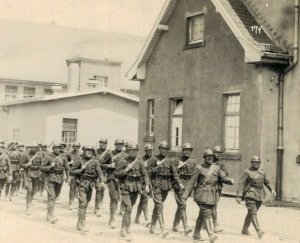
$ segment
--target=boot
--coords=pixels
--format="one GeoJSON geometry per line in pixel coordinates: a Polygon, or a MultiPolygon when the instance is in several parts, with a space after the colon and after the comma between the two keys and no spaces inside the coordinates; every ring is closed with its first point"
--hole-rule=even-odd
{"type": "Polygon", "coordinates": [[[117,223],[115,219],[110,219],[109,224],[112,229],[115,229],[117,227],[117,223]]]}
{"type": "Polygon", "coordinates": [[[194,229],[193,238],[195,240],[201,240],[200,232],[203,225],[203,216],[199,214],[198,218],[197,216],[196,224],[194,229]]]}
{"type": "Polygon", "coordinates": [[[213,234],[213,232],[211,228],[210,219],[211,218],[206,218],[205,217],[204,222],[208,236],[209,236],[209,241],[210,243],[214,243],[215,241],[216,239],[217,241],[218,236],[213,234]]]}
{"type": "Polygon", "coordinates": [[[48,206],[47,211],[46,221],[50,221],[51,216],[50,209],[48,206]]]}
{"type": "Polygon", "coordinates": [[[158,216],[158,220],[160,225],[161,231],[161,235],[164,237],[166,237],[169,233],[165,228],[164,224],[163,215],[161,214],[159,215],[158,216]]]}
{"type": "Polygon", "coordinates": [[[143,211],[145,219],[145,226],[148,227],[150,226],[151,222],[149,221],[148,212],[148,205],[146,205],[148,204],[144,205],[143,211]]]}
{"type": "Polygon", "coordinates": [[[261,230],[259,225],[258,220],[256,215],[252,215],[252,223],[256,231],[259,238],[262,238],[265,233],[265,232],[261,230]]]}
{"type": "Polygon", "coordinates": [[[137,224],[141,223],[139,221],[139,219],[141,214],[143,209],[142,210],[142,206],[143,205],[139,204],[137,210],[137,215],[136,213],[135,221],[133,221],[137,224]]]}
{"type": "Polygon", "coordinates": [[[250,235],[250,233],[248,229],[251,223],[251,215],[247,214],[247,217],[246,215],[242,231],[241,233],[244,235],[250,235]]]}
{"type": "Polygon", "coordinates": [[[79,231],[83,230],[82,229],[82,214],[78,214],[78,219],[76,229],[79,231]]]}
{"type": "Polygon", "coordinates": [[[214,231],[215,233],[219,233],[223,231],[223,229],[218,225],[217,220],[217,207],[215,207],[212,211],[212,219],[214,227],[214,231]]]}
{"type": "Polygon", "coordinates": [[[185,211],[182,216],[182,219],[184,230],[185,235],[187,235],[192,232],[192,228],[188,226],[187,220],[187,216],[185,211]]]}
{"type": "Polygon", "coordinates": [[[178,227],[179,227],[180,219],[180,212],[179,208],[177,208],[174,219],[173,224],[172,231],[175,232],[182,233],[181,229],[180,231],[178,227]]]}
{"type": "Polygon", "coordinates": [[[54,212],[54,208],[52,207],[50,211],[51,215],[50,213],[51,216],[50,221],[53,225],[54,224],[59,220],[55,217],[54,212]]]}
{"type": "Polygon", "coordinates": [[[156,210],[153,210],[152,218],[151,220],[150,231],[149,229],[150,233],[150,234],[159,235],[159,233],[155,230],[156,226],[157,218],[157,214],[156,210]]]}
{"type": "Polygon", "coordinates": [[[82,214],[82,219],[81,220],[82,224],[81,231],[84,232],[88,232],[89,231],[88,227],[86,223],[86,214],[84,214],[86,213],[82,214]]]}

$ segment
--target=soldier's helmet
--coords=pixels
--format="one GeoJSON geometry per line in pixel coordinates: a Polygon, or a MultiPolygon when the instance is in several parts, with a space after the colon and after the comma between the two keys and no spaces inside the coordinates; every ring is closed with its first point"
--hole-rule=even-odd
{"type": "Polygon", "coordinates": [[[48,147],[46,143],[42,143],[41,147],[48,147]]]}
{"type": "Polygon", "coordinates": [[[36,144],[38,146],[42,146],[42,143],[39,141],[37,141],[36,144]]]}
{"type": "Polygon", "coordinates": [[[33,143],[31,144],[30,145],[30,149],[36,149],[40,146],[39,145],[38,143],[33,143]]]}
{"type": "Polygon", "coordinates": [[[66,143],[62,141],[61,143],[60,141],[60,146],[66,146],[66,143]]]}
{"type": "Polygon", "coordinates": [[[184,143],[182,146],[182,150],[189,149],[193,150],[193,148],[191,144],[189,143],[184,143]]]}
{"type": "Polygon", "coordinates": [[[213,148],[213,152],[216,153],[222,153],[221,147],[220,146],[216,146],[213,148]]]}
{"type": "Polygon", "coordinates": [[[115,141],[115,145],[118,144],[124,144],[124,140],[120,138],[117,138],[115,141]]]}
{"type": "Polygon", "coordinates": [[[158,148],[165,148],[169,149],[169,144],[165,141],[161,141],[159,144],[158,148]]]}
{"type": "Polygon", "coordinates": [[[0,142],[0,147],[5,148],[5,147],[4,143],[0,142]]]}
{"type": "Polygon", "coordinates": [[[72,147],[81,147],[81,144],[78,142],[74,142],[76,143],[73,143],[72,147]]]}
{"type": "Polygon", "coordinates": [[[61,148],[61,145],[57,143],[55,143],[52,145],[52,149],[57,148],[61,148]]]}
{"type": "Polygon", "coordinates": [[[83,151],[90,150],[94,152],[95,149],[94,146],[90,145],[87,145],[83,147],[83,151]]]}
{"type": "Polygon", "coordinates": [[[127,141],[126,141],[124,145],[126,148],[130,145],[131,142],[127,141]]]}
{"type": "Polygon", "coordinates": [[[144,147],[144,151],[152,150],[153,149],[152,145],[148,143],[148,145],[147,143],[144,147]]]}
{"type": "Polygon", "coordinates": [[[210,149],[206,149],[203,154],[203,158],[207,157],[208,156],[214,156],[214,152],[210,149]]]}
{"type": "Polygon", "coordinates": [[[17,145],[18,145],[18,142],[14,140],[10,142],[10,145],[14,145],[12,144],[17,145]]]}
{"type": "Polygon", "coordinates": [[[24,144],[23,143],[19,143],[17,147],[17,148],[22,147],[24,147],[24,144]]]}
{"type": "Polygon", "coordinates": [[[99,144],[100,142],[104,143],[108,143],[108,140],[106,138],[102,138],[99,140],[99,144]]]}
{"type": "Polygon", "coordinates": [[[261,162],[261,160],[259,156],[255,155],[253,156],[252,156],[250,161],[253,162],[261,162]]]}
{"type": "Polygon", "coordinates": [[[0,143],[6,144],[5,143],[5,142],[1,137],[0,139],[0,143]]]}
{"type": "Polygon", "coordinates": [[[139,150],[139,148],[137,144],[132,142],[133,143],[129,143],[127,149],[128,150],[139,150]]]}

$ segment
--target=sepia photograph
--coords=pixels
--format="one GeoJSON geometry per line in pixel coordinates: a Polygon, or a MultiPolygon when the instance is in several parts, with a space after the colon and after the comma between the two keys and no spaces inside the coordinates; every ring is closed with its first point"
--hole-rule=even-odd
{"type": "Polygon", "coordinates": [[[300,112],[299,13],[300,0],[0,0],[0,243],[126,243],[193,243],[198,242],[221,243],[300,243],[300,112]]]}

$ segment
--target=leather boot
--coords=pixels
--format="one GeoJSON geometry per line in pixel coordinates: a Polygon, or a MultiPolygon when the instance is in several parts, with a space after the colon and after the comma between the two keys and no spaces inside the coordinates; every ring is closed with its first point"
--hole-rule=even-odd
{"type": "Polygon", "coordinates": [[[184,230],[185,235],[187,235],[192,232],[192,228],[188,226],[187,219],[187,217],[186,212],[184,212],[181,217],[183,217],[180,219],[182,219],[184,230]]]}
{"type": "Polygon", "coordinates": [[[197,216],[196,224],[194,229],[193,238],[195,240],[199,240],[201,239],[200,232],[203,225],[203,216],[199,214],[198,218],[197,216]]]}
{"type": "Polygon", "coordinates": [[[78,214],[78,219],[76,229],[79,231],[83,230],[82,229],[82,214],[78,214]]]}
{"type": "Polygon", "coordinates": [[[81,220],[82,224],[81,231],[84,232],[88,232],[89,231],[88,227],[86,223],[86,213],[82,214],[82,216],[81,220]]]}
{"type": "Polygon", "coordinates": [[[250,235],[250,233],[248,229],[251,223],[251,215],[249,214],[247,214],[245,218],[245,219],[242,231],[241,233],[244,235],[250,235]]]}
{"type": "Polygon", "coordinates": [[[179,230],[180,216],[180,210],[181,209],[177,208],[174,219],[173,224],[172,232],[173,230],[173,232],[177,232],[181,233],[183,232],[179,230]]]}
{"type": "Polygon", "coordinates": [[[163,216],[161,213],[159,216],[158,214],[158,218],[157,216],[160,226],[161,230],[161,234],[164,238],[165,237],[170,233],[165,229],[164,223],[163,216]]]}
{"type": "Polygon", "coordinates": [[[50,211],[50,216],[51,214],[50,218],[50,222],[53,224],[55,224],[58,220],[55,216],[54,211],[54,207],[52,207],[50,211]]]}
{"type": "Polygon", "coordinates": [[[148,206],[146,203],[143,208],[143,211],[145,219],[145,225],[146,227],[150,226],[150,223],[148,215],[148,206]]]}
{"type": "Polygon", "coordinates": [[[46,221],[50,221],[51,215],[50,209],[48,206],[47,211],[46,221]]]}
{"type": "Polygon", "coordinates": [[[159,233],[155,230],[156,226],[157,218],[157,214],[155,210],[152,215],[152,217],[150,229],[150,233],[155,235],[159,235],[159,233]]]}
{"type": "Polygon", "coordinates": [[[252,215],[252,223],[256,231],[259,238],[263,238],[262,237],[265,233],[265,232],[261,230],[259,225],[258,220],[256,215],[252,215]]]}
{"type": "Polygon", "coordinates": [[[223,232],[223,229],[218,225],[217,218],[217,207],[215,207],[212,211],[212,219],[214,227],[214,232],[216,233],[223,232]]]}
{"type": "Polygon", "coordinates": [[[210,243],[214,243],[215,241],[215,239],[216,241],[218,237],[219,236],[215,235],[214,234],[211,227],[210,218],[204,218],[204,222],[208,236],[209,236],[209,241],[210,243]]]}
{"type": "Polygon", "coordinates": [[[140,204],[139,204],[137,208],[137,211],[136,216],[134,222],[137,224],[139,224],[139,219],[143,209],[142,206],[144,205],[140,204]]]}

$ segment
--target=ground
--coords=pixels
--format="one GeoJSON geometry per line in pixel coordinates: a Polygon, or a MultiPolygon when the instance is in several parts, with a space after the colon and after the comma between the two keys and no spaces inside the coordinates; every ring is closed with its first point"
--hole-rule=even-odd
{"type": "MultiPolygon", "coordinates": [[[[54,243],[100,242],[126,242],[119,238],[119,229],[112,229],[108,226],[109,210],[109,198],[107,189],[100,219],[93,214],[93,208],[94,200],[92,200],[89,206],[87,218],[87,222],[90,230],[87,234],[83,234],[75,230],[77,218],[76,210],[68,210],[68,185],[64,184],[61,196],[56,204],[56,214],[59,220],[55,225],[46,222],[46,194],[42,198],[38,196],[34,203],[32,215],[28,216],[25,213],[25,194],[19,194],[12,203],[1,199],[0,204],[0,242],[19,243],[41,243],[45,242],[54,243]]],[[[246,243],[258,242],[263,243],[276,243],[291,242],[300,243],[300,210],[289,208],[262,207],[259,213],[259,219],[262,228],[266,233],[263,239],[259,240],[256,235],[254,229],[250,228],[252,236],[242,236],[240,233],[246,211],[245,206],[237,204],[233,198],[221,198],[219,206],[219,220],[224,230],[216,242],[227,243],[241,242],[246,243]]],[[[159,236],[153,236],[149,234],[148,229],[141,224],[137,225],[133,223],[131,229],[133,237],[133,242],[170,242],[174,243],[183,242],[192,242],[191,235],[187,236],[177,233],[171,233],[165,240],[159,236]]],[[[170,191],[164,210],[166,227],[170,229],[172,225],[175,208],[174,194],[170,191]]],[[[198,213],[198,208],[191,198],[187,204],[188,210],[189,224],[193,226],[198,213]]],[[[201,235],[207,241],[207,234],[202,231],[201,235]]],[[[149,207],[151,216],[153,205],[151,200],[149,207]]],[[[133,211],[133,221],[136,210],[136,204],[133,211]]],[[[121,223],[121,217],[118,216],[118,222],[121,223]]],[[[143,222],[143,217],[141,217],[141,223],[143,222]]]]}

